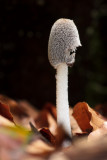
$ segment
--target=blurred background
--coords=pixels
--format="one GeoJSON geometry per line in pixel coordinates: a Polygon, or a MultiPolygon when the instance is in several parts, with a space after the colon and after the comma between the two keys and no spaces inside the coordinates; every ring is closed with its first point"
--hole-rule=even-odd
{"type": "Polygon", "coordinates": [[[57,19],[62,18],[66,18],[73,19],[78,29],[82,45],[82,47],[77,48],[76,61],[73,67],[69,69],[69,104],[72,106],[81,101],[85,101],[92,107],[100,103],[107,103],[107,61],[106,63],[107,55],[106,51],[107,49],[107,7],[106,0],[63,0],[0,0],[0,94],[4,94],[16,100],[23,99],[27,100],[38,108],[41,108],[46,102],[50,102],[55,104],[56,91],[55,76],[55,69],[49,64],[47,55],[48,41],[50,30],[53,24],[57,19]]]}

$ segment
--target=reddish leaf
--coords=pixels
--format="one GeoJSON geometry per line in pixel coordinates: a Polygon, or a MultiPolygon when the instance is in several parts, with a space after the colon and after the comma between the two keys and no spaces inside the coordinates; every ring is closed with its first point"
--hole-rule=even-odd
{"type": "Polygon", "coordinates": [[[88,133],[92,131],[93,128],[90,124],[91,116],[92,116],[88,109],[87,103],[83,102],[81,102],[77,103],[74,107],[73,111],[73,115],[77,122],[79,126],[83,132],[88,132],[88,133]]]}
{"type": "Polygon", "coordinates": [[[19,118],[26,117],[29,115],[27,114],[25,109],[22,108],[24,107],[20,107],[18,103],[14,100],[6,96],[2,95],[0,95],[0,100],[4,103],[8,105],[10,109],[10,111],[14,117],[14,115],[19,116],[21,117],[19,118]]]}
{"type": "Polygon", "coordinates": [[[50,144],[50,140],[46,139],[48,138],[46,137],[42,134],[41,134],[39,130],[38,131],[36,127],[35,129],[35,127],[30,121],[30,126],[32,131],[34,134],[35,139],[40,139],[49,144],[50,144]]]}
{"type": "Polygon", "coordinates": [[[29,129],[30,129],[29,122],[32,122],[33,124],[35,123],[34,120],[37,116],[38,115],[38,111],[35,110],[31,104],[30,104],[26,101],[20,101],[16,102],[16,101],[6,96],[2,95],[0,95],[0,98],[1,102],[4,102],[2,103],[8,105],[11,113],[13,117],[15,124],[20,125],[29,129]]]}
{"type": "Polygon", "coordinates": [[[43,108],[43,109],[35,120],[37,127],[37,128],[48,127],[49,128],[48,114],[49,115],[52,117],[53,120],[53,117],[56,122],[56,110],[55,105],[54,107],[51,103],[47,103],[43,108]]]}
{"type": "Polygon", "coordinates": [[[35,119],[36,126],[38,129],[44,127],[49,127],[48,118],[48,112],[45,110],[41,111],[40,113],[35,119]]]}
{"type": "Polygon", "coordinates": [[[54,136],[50,131],[48,128],[44,128],[40,129],[40,133],[53,145],[57,148],[64,146],[65,147],[66,145],[67,147],[69,143],[71,146],[71,139],[65,132],[62,127],[58,127],[56,130],[56,135],[54,136]]]}
{"type": "Polygon", "coordinates": [[[91,119],[90,124],[93,128],[93,130],[100,129],[98,128],[102,127],[103,123],[104,125],[105,119],[105,118],[97,112],[92,109],[92,108],[88,106],[88,105],[87,103],[88,109],[92,116],[91,119]]]}
{"type": "Polygon", "coordinates": [[[72,130],[72,134],[75,135],[77,133],[82,133],[82,131],[79,126],[76,120],[73,116],[72,113],[73,113],[73,109],[71,108],[69,109],[70,113],[70,121],[72,130]]]}
{"type": "Polygon", "coordinates": [[[50,128],[48,129],[52,132],[53,136],[55,133],[56,127],[57,129],[56,114],[56,108],[51,104],[47,103],[44,107],[43,109],[38,115],[35,119],[35,122],[36,126],[38,129],[41,128],[45,127],[50,128]]]}
{"type": "Polygon", "coordinates": [[[95,130],[99,128],[103,125],[105,121],[104,117],[102,117],[99,113],[95,111],[90,107],[89,106],[88,104],[84,102],[81,102],[79,103],[74,106],[73,115],[81,129],[82,129],[83,132],[88,132],[88,133],[92,131],[92,129],[95,130]]]}
{"type": "Polygon", "coordinates": [[[48,128],[42,128],[41,130],[40,128],[40,133],[47,139],[49,140],[51,144],[55,145],[55,138],[52,134],[48,128]]]}
{"type": "Polygon", "coordinates": [[[13,117],[10,111],[10,110],[9,106],[5,104],[0,101],[0,115],[1,115],[6,118],[13,122],[13,117]]]}
{"type": "Polygon", "coordinates": [[[88,135],[87,132],[83,132],[81,133],[77,133],[75,134],[79,137],[83,137],[88,135]]]}
{"type": "Polygon", "coordinates": [[[53,117],[56,121],[57,119],[56,108],[53,104],[49,103],[46,103],[45,107],[44,105],[44,109],[48,111],[53,117]]]}

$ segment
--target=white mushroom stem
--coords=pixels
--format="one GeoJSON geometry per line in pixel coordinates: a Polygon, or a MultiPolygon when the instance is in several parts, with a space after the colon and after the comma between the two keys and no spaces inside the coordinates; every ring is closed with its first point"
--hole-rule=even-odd
{"type": "Polygon", "coordinates": [[[71,130],[70,120],[69,111],[68,96],[68,65],[67,67],[66,63],[62,63],[58,65],[56,69],[57,70],[56,79],[56,99],[57,115],[57,119],[58,125],[61,125],[69,136],[72,137],[71,130]]]}

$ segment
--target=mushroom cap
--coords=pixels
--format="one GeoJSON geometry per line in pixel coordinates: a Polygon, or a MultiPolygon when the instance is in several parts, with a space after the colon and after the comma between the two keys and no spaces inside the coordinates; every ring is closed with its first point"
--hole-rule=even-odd
{"type": "Polygon", "coordinates": [[[75,52],[77,47],[81,45],[77,28],[74,23],[73,20],[61,18],[62,19],[57,20],[53,25],[51,30],[48,45],[48,57],[51,65],[55,68],[61,63],[66,63],[68,65],[72,65],[75,61],[75,52]]]}

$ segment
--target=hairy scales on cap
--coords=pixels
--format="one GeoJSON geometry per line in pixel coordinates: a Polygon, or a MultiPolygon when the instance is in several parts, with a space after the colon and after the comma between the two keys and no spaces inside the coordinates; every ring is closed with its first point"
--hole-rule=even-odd
{"type": "Polygon", "coordinates": [[[61,18],[62,19],[57,20],[52,27],[50,34],[48,46],[48,57],[51,64],[54,68],[58,68],[56,67],[61,63],[65,63],[70,64],[74,63],[75,59],[75,52],[77,47],[82,45],[80,43],[78,31],[73,21],[69,19],[65,19],[61,18]],[[73,54],[69,54],[72,52],[73,52],[73,54]]]}

